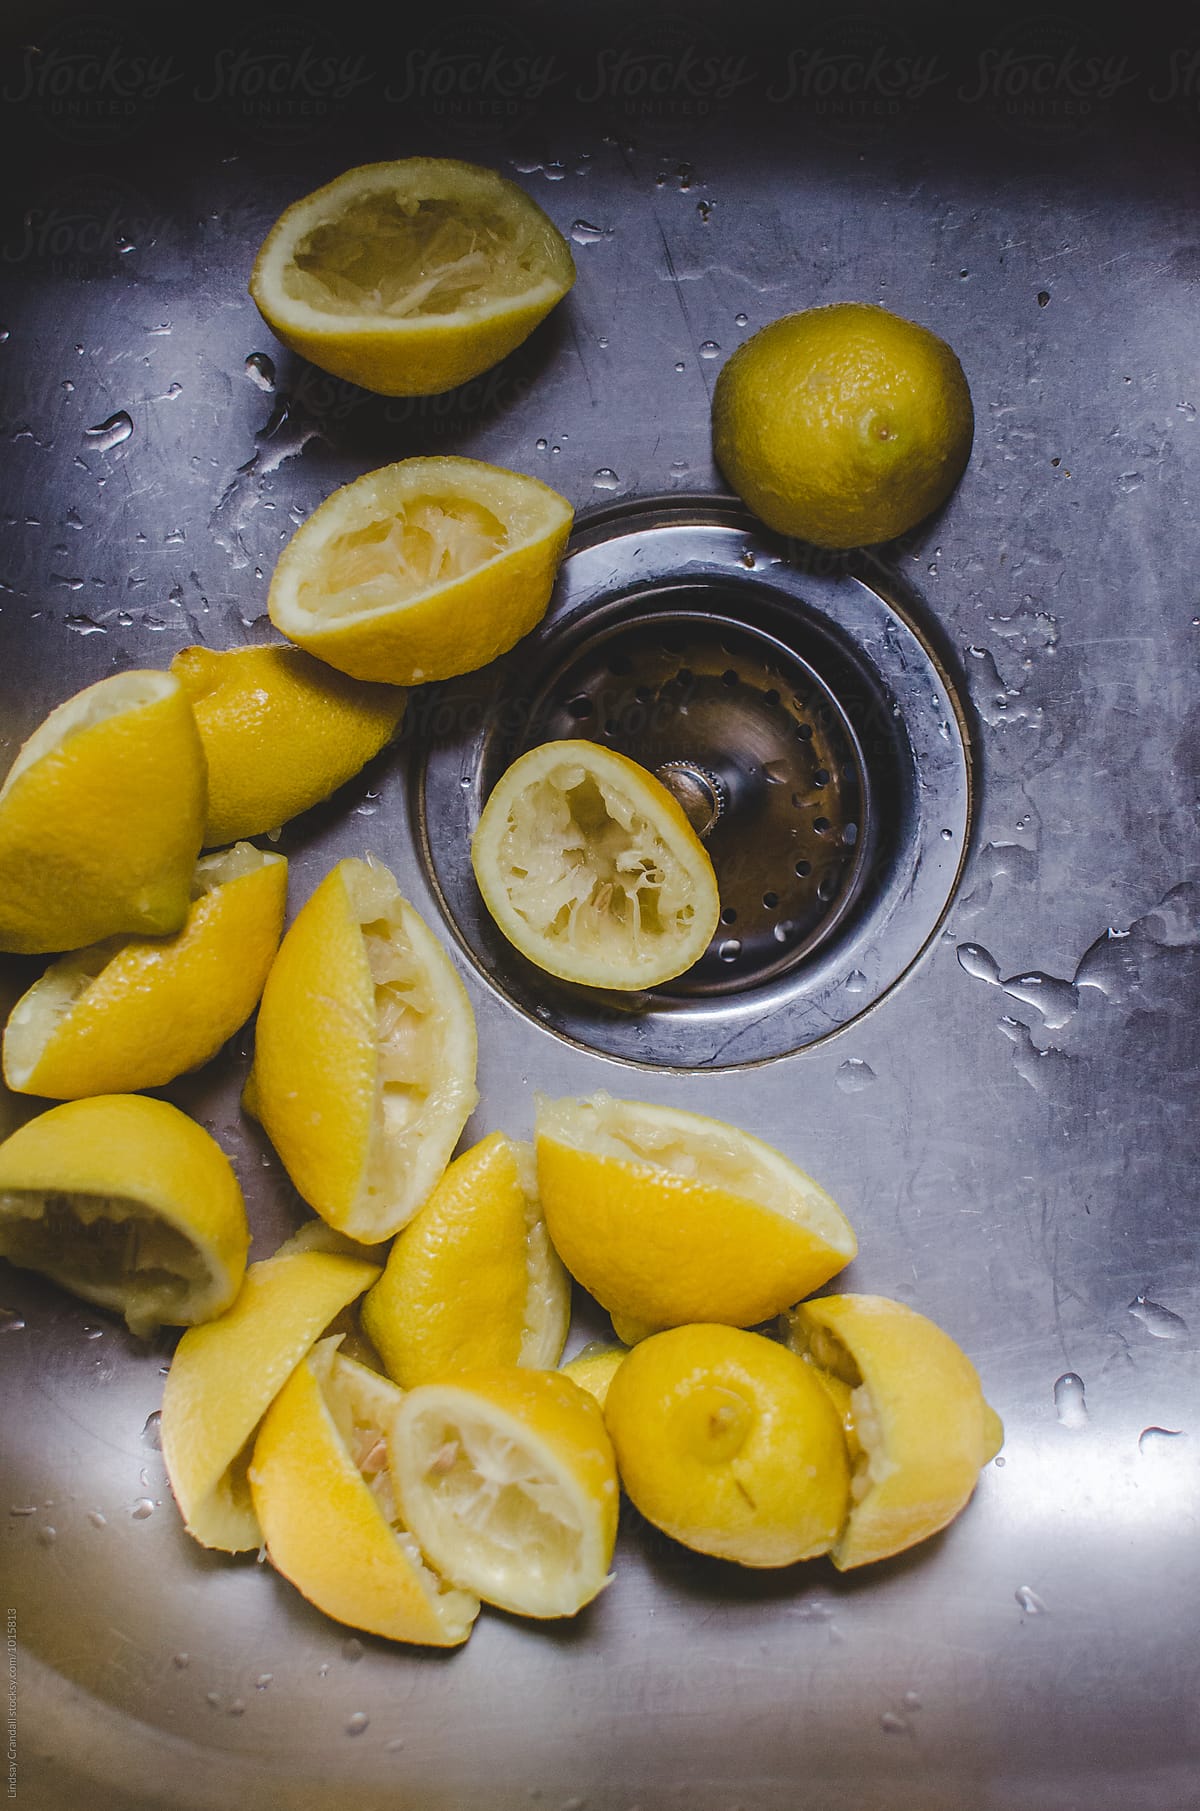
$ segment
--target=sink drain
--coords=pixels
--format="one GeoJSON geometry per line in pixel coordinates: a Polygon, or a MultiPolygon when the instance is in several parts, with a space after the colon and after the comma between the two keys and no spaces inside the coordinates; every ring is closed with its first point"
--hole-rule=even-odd
{"type": "Polygon", "coordinates": [[[746,1065],[801,1049],[849,1022],[900,980],[935,931],[957,882],[970,822],[970,766],[960,710],[941,663],[883,574],[832,558],[823,569],[807,569],[734,503],[670,498],[598,513],[578,526],[544,624],[504,661],[423,694],[409,731],[419,739],[414,808],[426,867],[451,925],[473,963],[516,1007],[577,1044],[630,1062],[684,1068],[746,1065]],[[684,977],[649,994],[609,994],[556,981],[524,960],[497,931],[478,894],[469,860],[470,838],[490,788],[518,753],[547,741],[583,737],[613,748],[659,774],[705,840],[721,888],[721,924],[705,956],[684,977]]]}

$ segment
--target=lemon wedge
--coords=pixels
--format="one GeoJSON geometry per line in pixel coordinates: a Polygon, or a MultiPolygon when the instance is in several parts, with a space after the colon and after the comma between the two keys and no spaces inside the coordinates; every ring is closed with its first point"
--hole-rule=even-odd
{"type": "Polygon", "coordinates": [[[491,1368],[416,1387],[404,1397],[392,1422],[389,1450],[403,1517],[429,1560],[442,1575],[485,1601],[521,1615],[545,1618],[573,1615],[606,1585],[616,1536],[619,1490],[612,1447],[597,1402],[562,1373],[515,1367],[491,1368]]]}
{"type": "Polygon", "coordinates": [[[179,682],[165,673],[138,670],[116,674],[87,688],[54,709],[19,750],[0,790],[0,949],[24,954],[78,949],[120,932],[156,935],[178,930],[187,915],[193,869],[200,848],[205,806],[205,758],[194,718],[179,682]]]}
{"type": "Polygon", "coordinates": [[[719,890],[710,858],[677,802],[654,776],[623,756],[584,739],[546,743],[519,757],[504,773],[486,801],[472,841],[472,863],[481,894],[498,927],[521,954],[547,972],[572,982],[626,991],[652,987],[682,974],[702,956],[720,920],[719,890]]]}
{"type": "Polygon", "coordinates": [[[349,780],[394,737],[403,716],[407,695],[402,689],[355,682],[296,647],[272,644],[216,651],[194,645],[175,654],[170,667],[191,702],[207,760],[208,780],[204,844],[212,847],[270,831],[329,796],[349,780]]]}
{"type": "Polygon", "coordinates": [[[87,1301],[121,1313],[133,1334],[146,1337],[160,1325],[191,1326],[222,1314],[239,1291],[250,1240],[242,1194],[228,1159],[205,1130],[171,1104],[131,1093],[67,1102],[24,1123],[0,1147],[0,1258],[39,1272],[87,1301]]]}
{"type": "Polygon", "coordinates": [[[470,1002],[449,957],[382,864],[349,857],[337,864],[306,902],[285,935],[264,989],[257,1024],[251,1096],[255,1110],[300,1194],[334,1228],[369,1244],[389,1238],[417,1212],[441,1175],[475,1103],[476,1031],[470,1002]]]}
{"type": "Polygon", "coordinates": [[[363,1303],[362,1320],[392,1379],[406,1388],[461,1370],[513,1362],[545,1369],[556,1365],[566,1338],[570,1309],[570,1282],[550,1243],[538,1203],[533,1148],[496,1131],[452,1162],[414,1219],[395,1237],[383,1275],[363,1303]]]}
{"type": "Polygon", "coordinates": [[[4,1081],[15,1091],[63,1099],[157,1087],[210,1060],[253,1012],[281,938],[286,900],[287,861],[244,843],[198,861],[193,878],[193,902],[183,927],[172,937],[152,939],[116,938],[58,959],[15,1005],[3,1035],[4,1081]]]}
{"type": "Polygon", "coordinates": [[[828,1552],[841,1532],[849,1501],[849,1465],[838,1412],[808,1367],[786,1348],[759,1334],[721,1325],[689,1325],[654,1335],[637,1346],[617,1369],[607,1393],[604,1415],[616,1451],[621,1480],[633,1503],[646,1518],[673,1538],[698,1551],[753,1567],[783,1566],[828,1552]]]}
{"type": "Polygon", "coordinates": [[[344,1624],[398,1641],[439,1646],[459,1645],[467,1639],[480,1607],[476,1597],[446,1584],[424,1563],[419,1548],[401,1522],[387,1454],[386,1432],[402,1399],[401,1391],[379,1375],[341,1354],[337,1337],[322,1340],[295,1370],[267,1412],[255,1442],[248,1480],[270,1561],[316,1607],[344,1624]]]}
{"type": "Polygon", "coordinates": [[[325,662],[361,680],[404,686],[454,677],[482,666],[507,651],[539,621],[546,609],[573,518],[571,507],[557,492],[533,478],[467,458],[431,456],[407,459],[365,474],[331,494],[295,532],[276,565],[267,597],[270,619],[284,635],[325,662]]]}
{"type": "Polygon", "coordinates": [[[202,1545],[228,1552],[253,1551],[263,1541],[247,1477],[255,1432],[277,1393],[329,1324],[378,1277],[378,1266],[328,1252],[310,1251],[279,1255],[250,1265],[236,1299],[220,1317],[182,1335],[164,1386],[160,1433],[169,1482],[189,1533],[202,1545]]]}
{"type": "Polygon", "coordinates": [[[837,1205],[822,1188],[775,1148],[733,1126],[683,1110],[615,1099],[601,1092],[587,1099],[537,1099],[536,1147],[539,1188],[550,1237],[568,1269],[615,1318],[619,1337],[640,1338],[646,1331],[693,1322],[720,1322],[746,1328],[765,1320],[836,1274],[856,1253],[856,1237],[837,1205]]]}
{"type": "Polygon", "coordinates": [[[799,1304],[786,1319],[788,1344],[833,1381],[833,1395],[850,1395],[843,1412],[851,1428],[855,1463],[850,1514],[831,1558],[843,1570],[890,1557],[941,1530],[961,1512],[973,1492],[981,1467],[994,1457],[1003,1442],[1003,1425],[985,1400],[975,1366],[951,1337],[927,1317],[899,1302],[873,1295],[840,1295],[799,1304]]]}
{"type": "Polygon", "coordinates": [[[545,214],[517,185],[490,169],[453,159],[414,158],[355,167],[287,208],[261,245],[250,280],[250,294],[278,339],[322,369],[383,395],[410,396],[442,392],[484,372],[520,344],[571,287],[576,274],[567,241],[545,214]]]}

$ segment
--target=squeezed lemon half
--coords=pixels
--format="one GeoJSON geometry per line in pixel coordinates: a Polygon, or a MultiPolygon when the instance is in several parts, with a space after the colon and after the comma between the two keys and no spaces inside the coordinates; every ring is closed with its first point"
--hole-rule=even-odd
{"type": "Polygon", "coordinates": [[[496,1131],[450,1164],[422,1208],[392,1243],[384,1273],[363,1304],[363,1322],[392,1379],[406,1388],[462,1370],[513,1362],[544,1369],[556,1365],[566,1338],[570,1309],[570,1282],[550,1243],[538,1201],[533,1148],[496,1131]]]}
{"type": "Polygon", "coordinates": [[[519,1614],[543,1618],[573,1615],[606,1585],[616,1536],[619,1490],[613,1450],[597,1402],[562,1373],[514,1367],[493,1367],[417,1387],[404,1398],[393,1420],[388,1449],[404,1519],[437,1571],[485,1601],[519,1614]]]}
{"type": "Polygon", "coordinates": [[[402,689],[358,683],[296,647],[274,644],[216,651],[197,645],[176,653],[169,669],[179,680],[192,706],[207,759],[208,778],[204,844],[210,847],[269,832],[322,800],[354,776],[396,734],[408,696],[402,689]]]}
{"type": "Polygon", "coordinates": [[[429,1568],[401,1519],[385,1436],[403,1393],[380,1375],[341,1354],[337,1336],[322,1340],[298,1366],[268,1410],[255,1442],[248,1480],[270,1561],[317,1608],[347,1625],[400,1641],[438,1646],[455,1646],[466,1640],[480,1608],[477,1598],[448,1584],[429,1568]]]}
{"type": "Polygon", "coordinates": [[[879,1296],[846,1294],[799,1304],[785,1320],[788,1343],[815,1368],[832,1399],[840,1408],[854,1461],[850,1513],[832,1556],[835,1565],[845,1570],[891,1556],[938,1532],[958,1515],[974,1491],[980,1470],[1001,1448],[1004,1426],[984,1398],[977,1370],[954,1340],[931,1320],[904,1304],[879,1296]]]}
{"type": "Polygon", "coordinates": [[[250,1264],[236,1298],[221,1316],[182,1335],[164,1386],[160,1435],[169,1481],[189,1534],[202,1545],[233,1553],[259,1547],[262,1537],[246,1476],[256,1429],[280,1388],[333,1319],[377,1278],[378,1266],[327,1252],[279,1250],[273,1258],[250,1264]]]}
{"type": "Polygon", "coordinates": [[[174,936],[152,939],[117,937],[55,961],[14,1006],[3,1036],[4,1081],[15,1091],[61,1099],[158,1087],[210,1060],[248,1018],[260,996],[283,930],[288,866],[284,857],[243,844],[199,860],[192,881],[193,902],[184,925],[174,936]]]}
{"type": "Polygon", "coordinates": [[[437,1182],[475,1104],[476,1034],[471,1004],[448,955],[379,862],[347,858],[335,866],[297,914],[282,943],[266,984],[258,1016],[250,1100],[298,1191],[332,1227],[369,1244],[389,1238],[415,1214],[437,1182]]]}
{"type": "Polygon", "coordinates": [[[567,242],[542,210],[514,183],[488,168],[451,159],[413,158],[355,167],[287,208],[262,243],[251,275],[250,293],[277,338],[324,370],[384,395],[413,396],[445,391],[486,371],[521,343],[571,287],[576,273],[567,242]]]}
{"type": "Polygon", "coordinates": [[[653,775],[624,756],[585,740],[564,740],[541,745],[518,758],[501,777],[486,802],[472,841],[472,862],[480,892],[499,929],[537,967],[566,980],[625,992],[655,986],[684,973],[703,955],[719,922],[721,898],[710,858],[677,802],[653,775]]]}
{"type": "Polygon", "coordinates": [[[120,932],[156,935],[177,931],[187,915],[194,864],[200,848],[205,806],[205,757],[193,714],[178,680],[162,672],[136,669],[100,681],[57,706],[18,751],[0,790],[0,950],[34,954],[78,949],[120,932]]]}
{"type": "Polygon", "coordinates": [[[838,1412],[810,1370],[795,1354],[762,1335],[721,1325],[698,1324],[659,1333],[639,1344],[615,1371],[603,1406],[625,1489],[638,1509],[661,1530],[693,1549],[753,1567],[782,1566],[829,1551],[843,1527],[849,1500],[849,1465],[838,1412]]]}
{"type": "Polygon", "coordinates": [[[828,1280],[848,1263],[857,1249],[854,1232],[831,1196],[783,1154],[734,1126],[687,1111],[615,1099],[601,1092],[587,1099],[537,1097],[536,1145],[539,1188],[550,1236],[568,1269],[614,1317],[618,1336],[629,1342],[655,1330],[696,1321],[751,1327],[828,1280]]]}
{"type": "Polygon", "coordinates": [[[0,1258],[43,1274],[89,1302],[122,1313],[132,1333],[146,1337],[160,1325],[191,1326],[221,1314],[235,1298],[242,1280],[250,1239],[242,1193],[228,1159],[206,1131],[171,1104],[136,1094],[110,1094],[67,1102],[29,1120],[0,1145],[0,1258]]]}
{"type": "Polygon", "coordinates": [[[510,649],[544,615],[574,514],[565,499],[538,480],[472,459],[422,456],[375,470],[332,493],[295,532],[277,563],[267,598],[271,620],[284,635],[325,662],[357,678],[403,686],[449,678],[480,667],[510,649]]]}

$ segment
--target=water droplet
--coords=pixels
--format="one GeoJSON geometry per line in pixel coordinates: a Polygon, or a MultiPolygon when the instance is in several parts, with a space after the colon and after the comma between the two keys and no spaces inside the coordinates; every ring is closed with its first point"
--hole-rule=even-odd
{"type": "Polygon", "coordinates": [[[1187,1323],[1182,1317],[1148,1298],[1144,1292],[1139,1292],[1127,1310],[1138,1320],[1154,1338],[1169,1340],[1182,1337],[1187,1332],[1187,1323]]]}
{"type": "Polygon", "coordinates": [[[864,992],[868,984],[867,978],[861,970],[855,968],[847,977],[844,985],[847,992],[851,994],[858,994],[864,992]]]}
{"type": "Polygon", "coordinates": [[[886,1711],[880,1718],[880,1727],[885,1733],[894,1734],[911,1734],[911,1726],[907,1719],[900,1713],[893,1711],[886,1711]]]}
{"type": "Polygon", "coordinates": [[[707,340],[699,346],[700,356],[705,359],[712,359],[718,357],[721,349],[719,343],[713,340],[707,340]]]}
{"type": "Polygon", "coordinates": [[[153,1500],[148,1497],[141,1497],[130,1508],[130,1518],[137,1520],[144,1520],[153,1514],[155,1506],[153,1500]]]}
{"type": "Polygon", "coordinates": [[[540,437],[535,441],[536,450],[543,452],[547,450],[548,444],[546,437],[540,437]]]}
{"type": "Polygon", "coordinates": [[[23,1506],[21,1505],[12,1505],[9,1511],[10,1516],[18,1518],[32,1516],[37,1513],[36,1505],[23,1506]]]}
{"type": "Polygon", "coordinates": [[[1150,1426],[1143,1430],[1138,1441],[1139,1452],[1144,1456],[1153,1451],[1160,1449],[1164,1442],[1186,1437],[1181,1430],[1169,1429],[1157,1426],[1150,1426]]]}
{"type": "Polygon", "coordinates": [[[104,1330],[103,1328],[91,1325],[85,1325],[83,1329],[83,1335],[85,1339],[90,1341],[102,1338],[104,1330]]]}
{"type": "Polygon", "coordinates": [[[0,1309],[0,1333],[24,1331],[26,1324],[24,1319],[14,1311],[6,1309],[0,1309]]]}
{"type": "Polygon", "coordinates": [[[361,1734],[369,1727],[369,1716],[364,1711],[359,1711],[352,1714],[345,1726],[347,1735],[356,1736],[361,1734]]]}
{"type": "Polygon", "coordinates": [[[105,421],[84,430],[85,437],[100,451],[110,450],[128,439],[133,431],[133,422],[131,416],[122,409],[114,414],[105,421]]]}
{"type": "Polygon", "coordinates": [[[680,360],[675,363],[674,368],[677,373],[682,373],[685,371],[686,367],[685,361],[680,360]]]}
{"type": "Polygon", "coordinates": [[[71,380],[62,380],[61,387],[64,393],[69,396],[74,393],[76,386],[71,380]]]}
{"type": "Polygon", "coordinates": [[[185,1651],[179,1651],[173,1657],[173,1664],[177,1670],[185,1670],[190,1664],[190,1655],[185,1651]]]}
{"type": "Polygon", "coordinates": [[[619,486],[619,480],[615,471],[606,467],[597,469],[593,476],[593,489],[608,492],[615,491],[619,486]]]}
{"type": "Polygon", "coordinates": [[[38,1542],[44,1546],[50,1546],[54,1544],[57,1538],[57,1531],[52,1525],[47,1525],[39,1529],[37,1536],[38,1542]]]}
{"type": "Polygon", "coordinates": [[[913,1690],[905,1691],[902,1701],[903,1705],[910,1710],[919,1710],[922,1706],[922,1702],[918,1693],[913,1690]]]}
{"type": "Polygon", "coordinates": [[[858,1058],[848,1058],[841,1064],[836,1072],[835,1079],[837,1086],[843,1091],[849,1093],[861,1092],[868,1087],[877,1079],[874,1071],[865,1060],[858,1058]]]}
{"type": "Polygon", "coordinates": [[[1003,983],[1005,993],[1033,1008],[1040,1014],[1047,1029],[1059,1029],[1067,1025],[1078,1009],[1079,997],[1075,986],[1071,983],[1040,972],[1032,972],[1013,977],[1003,983]]]}
{"type": "Polygon", "coordinates": [[[101,1529],[107,1526],[107,1519],[101,1511],[93,1509],[88,1512],[87,1518],[91,1525],[98,1529],[101,1529]]]}
{"type": "Polygon", "coordinates": [[[234,1698],[227,1708],[227,1715],[235,1717],[243,1715],[246,1708],[245,1701],[240,1698],[234,1698]]]}
{"type": "Polygon", "coordinates": [[[378,801],[380,796],[377,789],[368,789],[363,801],[354,808],[357,815],[372,816],[376,814],[379,808],[378,801]]]}
{"type": "Polygon", "coordinates": [[[246,358],[244,366],[245,375],[258,388],[266,392],[274,391],[276,372],[273,360],[266,353],[253,353],[246,358]]]}
{"type": "Polygon", "coordinates": [[[745,568],[749,570],[754,570],[756,565],[756,557],[753,549],[745,549],[740,556],[740,564],[745,568]]]}
{"type": "Polygon", "coordinates": [[[341,1651],[344,1659],[349,1663],[355,1663],[362,1659],[365,1652],[364,1644],[357,1637],[351,1637],[343,1642],[341,1651]]]}
{"type": "Polygon", "coordinates": [[[255,1690],[262,1691],[267,1689],[272,1682],[274,1675],[269,1672],[264,1672],[258,1676],[255,1682],[255,1690]]]}
{"type": "Polygon", "coordinates": [[[782,760],[774,760],[764,763],[762,771],[769,784],[781,784],[786,782],[790,775],[790,767],[788,763],[782,760]]]}
{"type": "Polygon", "coordinates": [[[153,1450],[162,1451],[161,1432],[161,1410],[155,1410],[148,1416],[143,1427],[141,1435],[142,1442],[153,1450]]]}
{"type": "Polygon", "coordinates": [[[707,225],[715,204],[712,200],[702,200],[697,203],[697,213],[702,223],[707,225]]]}
{"type": "Polygon", "coordinates": [[[1075,1372],[1068,1372],[1057,1379],[1053,1388],[1053,1397],[1059,1424],[1068,1430],[1076,1431],[1087,1426],[1089,1419],[1085,1396],[1085,1386],[1082,1379],[1075,1372]]]}
{"type": "Polygon", "coordinates": [[[567,173],[565,164],[560,161],[553,161],[542,166],[542,173],[547,181],[558,181],[563,179],[567,173]]]}
{"type": "Polygon", "coordinates": [[[736,962],[741,953],[742,947],[740,940],[735,938],[730,938],[722,941],[718,948],[718,955],[721,962],[732,963],[736,962]]]}
{"type": "Polygon", "coordinates": [[[573,223],[571,229],[571,237],[578,245],[587,245],[596,243],[607,237],[612,235],[613,229],[597,227],[582,219],[576,219],[573,223]]]}
{"type": "Polygon", "coordinates": [[[738,312],[734,317],[735,325],[740,328],[744,328],[748,323],[748,317],[746,313],[742,312],[738,312]]]}
{"type": "Polygon", "coordinates": [[[943,828],[940,833],[942,840],[948,842],[953,840],[953,832],[947,828],[943,828]]]}
{"type": "Polygon", "coordinates": [[[960,967],[969,975],[993,985],[999,985],[1000,975],[998,964],[988,951],[978,944],[968,942],[958,946],[956,953],[960,967]]]}
{"type": "Polygon", "coordinates": [[[789,943],[796,933],[796,926],[794,922],[789,920],[784,920],[773,926],[773,935],[776,941],[782,944],[789,943]]]}
{"type": "Polygon", "coordinates": [[[0,328],[0,343],[4,343],[8,341],[10,337],[10,329],[5,325],[0,328]]]}
{"type": "Polygon", "coordinates": [[[1048,1614],[1045,1603],[1035,1591],[1029,1585],[1022,1585],[1017,1588],[1014,1595],[1023,1612],[1029,1615],[1048,1614]]]}
{"type": "Polygon", "coordinates": [[[221,1695],[215,1690],[208,1690],[205,1695],[205,1699],[208,1705],[214,1709],[220,1706],[221,1702],[221,1695]]]}
{"type": "Polygon", "coordinates": [[[385,1744],[385,1751],[390,1752],[397,1752],[403,1749],[405,1745],[405,1738],[398,1737],[390,1740],[385,1744]]]}

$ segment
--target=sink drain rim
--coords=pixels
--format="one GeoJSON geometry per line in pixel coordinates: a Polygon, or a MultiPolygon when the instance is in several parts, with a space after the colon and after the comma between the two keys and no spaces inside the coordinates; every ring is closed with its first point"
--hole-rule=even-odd
{"type": "Polygon", "coordinates": [[[427,880],[457,944],[480,979],[524,1019],[583,1052],[637,1068],[683,1072],[752,1068],[818,1046],[874,1007],[904,979],[935,939],[956,891],[968,850],[973,816],[973,765],[965,705],[907,587],[881,562],[786,546],[730,498],[667,496],[606,507],[579,519],[544,622],[510,656],[429,692],[411,727],[418,744],[409,770],[413,825],[427,880]],[[881,698],[909,700],[888,723],[906,767],[898,854],[875,896],[792,974],[747,992],[679,1000],[564,989],[510,948],[483,907],[466,854],[483,801],[482,778],[495,763],[498,737],[520,738],[520,699],[547,676],[553,648],[600,612],[633,612],[648,589],[745,586],[760,607],[786,617],[802,646],[812,633],[828,642],[881,698]]]}

